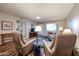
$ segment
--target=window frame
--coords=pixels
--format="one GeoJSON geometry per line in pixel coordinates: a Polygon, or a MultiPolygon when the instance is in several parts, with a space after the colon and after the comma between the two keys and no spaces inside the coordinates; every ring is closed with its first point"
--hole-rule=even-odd
{"type": "Polygon", "coordinates": [[[57,30],[57,23],[47,23],[46,26],[46,31],[50,32],[54,32],[52,31],[56,32],[57,30]],[[54,30],[47,30],[47,25],[50,24],[55,24],[56,25],[56,29],[54,30]]]}

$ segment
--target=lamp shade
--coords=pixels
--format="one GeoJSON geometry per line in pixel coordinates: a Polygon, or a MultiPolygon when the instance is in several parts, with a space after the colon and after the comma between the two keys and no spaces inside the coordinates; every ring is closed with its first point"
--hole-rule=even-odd
{"type": "Polygon", "coordinates": [[[71,30],[69,29],[65,29],[62,34],[72,34],[71,30]]]}
{"type": "Polygon", "coordinates": [[[60,26],[59,31],[63,31],[63,27],[61,27],[60,26]]]}
{"type": "Polygon", "coordinates": [[[36,32],[42,31],[42,30],[41,26],[36,26],[35,29],[36,32]]]}

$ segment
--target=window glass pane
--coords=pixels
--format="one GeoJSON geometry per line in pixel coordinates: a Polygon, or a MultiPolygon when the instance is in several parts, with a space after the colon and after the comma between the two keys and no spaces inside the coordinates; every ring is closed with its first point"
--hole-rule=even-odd
{"type": "Polygon", "coordinates": [[[41,26],[36,26],[35,29],[35,31],[42,31],[42,30],[41,26]]]}
{"type": "Polygon", "coordinates": [[[57,29],[56,24],[56,23],[52,24],[47,24],[46,27],[47,31],[56,31],[56,27],[57,29]]]}

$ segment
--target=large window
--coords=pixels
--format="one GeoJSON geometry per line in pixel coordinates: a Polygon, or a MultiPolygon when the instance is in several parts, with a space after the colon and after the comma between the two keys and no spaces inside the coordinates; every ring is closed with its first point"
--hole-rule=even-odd
{"type": "Polygon", "coordinates": [[[47,31],[56,31],[57,29],[57,24],[55,23],[49,23],[51,24],[47,24],[46,27],[47,31]]]}
{"type": "Polygon", "coordinates": [[[41,26],[36,26],[35,29],[35,31],[42,31],[42,30],[41,26]]]}

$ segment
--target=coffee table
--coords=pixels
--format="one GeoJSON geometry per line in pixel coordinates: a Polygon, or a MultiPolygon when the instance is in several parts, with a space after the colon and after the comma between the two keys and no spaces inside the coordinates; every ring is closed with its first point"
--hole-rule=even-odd
{"type": "Polygon", "coordinates": [[[38,43],[38,45],[36,41],[37,41],[36,39],[33,44],[34,50],[34,55],[37,56],[41,56],[41,49],[43,45],[43,38],[38,38],[38,43]]]}

